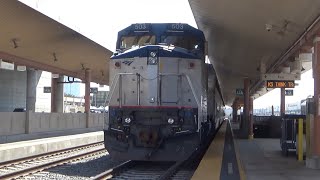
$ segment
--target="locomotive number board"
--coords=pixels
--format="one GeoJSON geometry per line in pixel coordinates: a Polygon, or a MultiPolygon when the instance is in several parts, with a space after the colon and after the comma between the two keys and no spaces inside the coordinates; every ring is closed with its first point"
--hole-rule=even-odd
{"type": "Polygon", "coordinates": [[[285,81],[273,80],[275,81],[270,80],[266,82],[268,83],[266,84],[267,88],[294,88],[295,86],[295,82],[293,81],[285,81]]]}

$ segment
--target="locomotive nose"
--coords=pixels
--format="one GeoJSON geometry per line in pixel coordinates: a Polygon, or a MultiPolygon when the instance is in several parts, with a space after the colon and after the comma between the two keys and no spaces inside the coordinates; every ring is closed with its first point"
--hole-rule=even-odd
{"type": "Polygon", "coordinates": [[[139,136],[139,140],[145,144],[148,145],[156,145],[158,140],[158,132],[154,130],[150,131],[140,131],[139,136]]]}

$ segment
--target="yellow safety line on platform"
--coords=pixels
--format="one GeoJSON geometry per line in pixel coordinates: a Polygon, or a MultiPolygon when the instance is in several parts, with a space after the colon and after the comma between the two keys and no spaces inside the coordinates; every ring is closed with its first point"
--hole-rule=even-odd
{"type": "Polygon", "coordinates": [[[221,127],[219,131],[207,150],[206,153],[200,163],[192,178],[192,180],[220,180],[220,176],[222,163],[223,154],[224,150],[225,138],[227,124],[228,123],[224,122],[221,127]]]}
{"type": "Polygon", "coordinates": [[[234,140],[234,136],[232,126],[231,127],[234,145],[236,156],[238,168],[240,177],[240,180],[245,180],[247,179],[246,176],[244,169],[243,164],[240,158],[240,156],[238,142],[234,140]]]}
{"type": "Polygon", "coordinates": [[[302,162],[303,160],[303,120],[304,119],[300,118],[298,120],[298,161],[302,162]]]}

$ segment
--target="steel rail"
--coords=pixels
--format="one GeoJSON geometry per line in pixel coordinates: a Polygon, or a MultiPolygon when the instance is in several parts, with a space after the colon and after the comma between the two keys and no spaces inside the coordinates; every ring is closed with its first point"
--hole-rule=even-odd
{"type": "Polygon", "coordinates": [[[93,151],[80,154],[69,157],[62,159],[58,160],[32,167],[17,171],[3,175],[0,176],[0,179],[11,179],[26,176],[24,175],[29,175],[35,172],[39,172],[49,168],[57,166],[80,158],[84,158],[89,156],[92,155],[104,152],[107,151],[103,148],[101,149],[95,150],[93,151]]]}
{"type": "Polygon", "coordinates": [[[30,156],[22,158],[11,160],[3,162],[0,163],[0,169],[13,165],[20,164],[26,162],[32,161],[36,159],[45,158],[50,156],[59,155],[64,153],[68,153],[68,152],[80,150],[101,144],[104,141],[99,141],[99,142],[87,144],[79,146],[63,149],[55,151],[44,153],[32,156],[30,156]]]}
{"type": "Polygon", "coordinates": [[[121,170],[130,166],[134,164],[132,163],[135,161],[129,161],[131,160],[124,162],[112,168],[111,168],[104,172],[99,174],[98,175],[91,178],[92,179],[94,180],[109,179],[113,177],[113,174],[115,174],[121,171],[121,170]]]}

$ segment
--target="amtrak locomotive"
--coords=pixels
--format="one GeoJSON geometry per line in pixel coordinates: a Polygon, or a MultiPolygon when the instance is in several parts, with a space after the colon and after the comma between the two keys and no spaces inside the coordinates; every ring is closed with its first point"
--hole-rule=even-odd
{"type": "Polygon", "coordinates": [[[186,24],[164,23],[166,24],[134,24],[119,32],[116,46],[117,50],[112,57],[109,65],[111,86],[107,102],[109,113],[105,118],[104,136],[106,149],[114,159],[129,160],[174,161],[182,160],[186,158],[199,147],[212,131],[216,129],[223,120],[223,102],[215,73],[212,65],[205,64],[205,38],[203,32],[186,24]]]}

